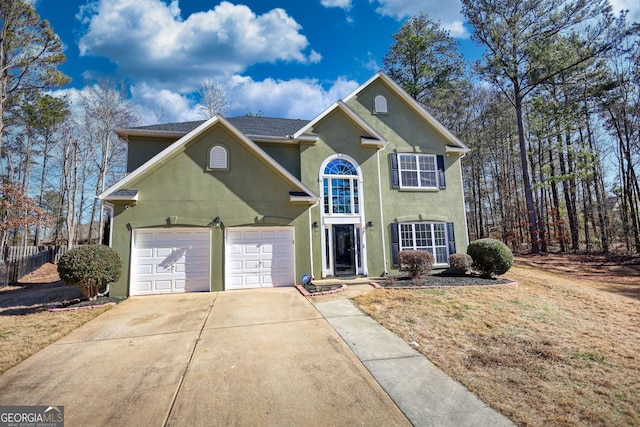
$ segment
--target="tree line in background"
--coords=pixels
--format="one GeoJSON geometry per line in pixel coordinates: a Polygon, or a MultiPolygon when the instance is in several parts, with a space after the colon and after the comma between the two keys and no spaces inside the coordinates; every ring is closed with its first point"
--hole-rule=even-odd
{"type": "Polygon", "coordinates": [[[625,13],[614,17],[607,0],[463,0],[463,13],[473,28],[472,38],[484,49],[483,59],[475,64],[466,64],[460,55],[456,43],[440,25],[422,14],[409,19],[394,37],[394,42],[384,59],[385,70],[472,150],[463,160],[466,201],[470,238],[494,237],[505,242],[518,251],[640,252],[640,192],[637,175],[640,159],[640,49],[638,23],[628,23],[625,13]]]}
{"type": "MultiPolygon", "coordinates": [[[[640,252],[640,190],[637,175],[640,159],[640,46],[637,23],[628,23],[625,14],[613,16],[607,0],[463,0],[463,13],[472,27],[472,37],[484,51],[482,60],[475,64],[466,63],[449,33],[423,13],[405,21],[384,58],[384,70],[472,150],[463,160],[466,201],[470,238],[495,237],[518,251],[565,251],[640,252]]],[[[70,79],[56,69],[65,59],[60,42],[46,20],[42,22],[28,1],[5,0],[0,5],[0,217],[0,244],[36,245],[53,242],[98,241],[105,222],[104,210],[94,197],[124,174],[125,148],[112,129],[137,125],[138,120],[124,90],[107,83],[88,88],[75,100],[53,97],[46,92],[64,86],[70,79]]],[[[228,108],[222,87],[207,79],[200,89],[203,118],[228,108]]]]}
{"type": "Polygon", "coordinates": [[[9,245],[37,246],[52,243],[67,243],[71,246],[80,241],[99,241],[105,221],[104,212],[95,196],[124,174],[125,148],[113,132],[114,128],[135,125],[137,120],[123,90],[118,89],[116,85],[107,83],[91,87],[74,100],[50,96],[47,91],[65,86],[71,79],[56,69],[67,59],[62,52],[62,44],[46,20],[41,20],[30,3],[23,0],[3,0],[0,4],[0,154],[0,246],[9,245]]]}

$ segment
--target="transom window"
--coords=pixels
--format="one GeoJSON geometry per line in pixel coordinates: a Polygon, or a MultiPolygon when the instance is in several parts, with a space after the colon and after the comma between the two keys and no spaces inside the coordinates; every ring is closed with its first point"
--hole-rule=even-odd
{"type": "Polygon", "coordinates": [[[437,167],[436,156],[424,154],[399,154],[399,165],[400,187],[419,188],[438,188],[437,167]]]}
{"type": "Polygon", "coordinates": [[[434,255],[436,264],[447,264],[448,260],[448,249],[446,231],[446,223],[429,223],[422,222],[418,223],[400,223],[400,250],[410,249],[411,250],[426,250],[430,252],[434,255]]]}
{"type": "Polygon", "coordinates": [[[324,213],[329,214],[359,214],[358,174],[356,167],[350,162],[344,159],[335,159],[328,163],[323,172],[324,213]]]}

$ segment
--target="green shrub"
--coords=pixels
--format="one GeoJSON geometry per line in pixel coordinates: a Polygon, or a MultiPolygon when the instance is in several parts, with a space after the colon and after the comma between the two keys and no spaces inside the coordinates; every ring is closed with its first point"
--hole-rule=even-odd
{"type": "Polygon", "coordinates": [[[467,249],[467,253],[473,260],[473,269],[479,272],[482,277],[488,278],[506,273],[512,267],[514,260],[513,255],[508,246],[498,240],[489,238],[483,238],[470,243],[467,249]]]}
{"type": "Polygon", "coordinates": [[[465,275],[469,271],[471,270],[473,262],[472,258],[468,254],[462,253],[456,253],[450,255],[449,260],[450,268],[453,273],[461,275],[465,275]]]}
{"type": "Polygon", "coordinates": [[[427,274],[432,270],[435,259],[431,252],[422,250],[404,250],[399,252],[398,257],[398,262],[400,267],[400,271],[408,271],[412,278],[416,278],[427,274]]]}
{"type": "Polygon", "coordinates": [[[64,281],[66,285],[79,288],[88,300],[95,300],[100,289],[110,283],[118,280],[120,276],[122,268],[122,262],[121,258],[117,252],[108,246],[91,245],[89,246],[80,246],[71,250],[61,257],[57,267],[60,278],[64,281]]]}

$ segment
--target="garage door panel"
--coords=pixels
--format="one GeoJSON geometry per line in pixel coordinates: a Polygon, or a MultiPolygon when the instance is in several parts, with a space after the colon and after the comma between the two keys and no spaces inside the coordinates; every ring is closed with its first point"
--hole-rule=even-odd
{"type": "Polygon", "coordinates": [[[145,264],[143,265],[137,265],[135,271],[136,274],[139,275],[148,274],[152,274],[153,270],[153,265],[145,264]]]}
{"type": "Polygon", "coordinates": [[[210,291],[210,229],[146,229],[134,231],[134,252],[131,286],[131,295],[196,291],[210,291]]]}
{"type": "Polygon", "coordinates": [[[170,280],[155,280],[154,287],[155,290],[161,292],[166,291],[170,291],[172,286],[172,281],[170,280]]]}

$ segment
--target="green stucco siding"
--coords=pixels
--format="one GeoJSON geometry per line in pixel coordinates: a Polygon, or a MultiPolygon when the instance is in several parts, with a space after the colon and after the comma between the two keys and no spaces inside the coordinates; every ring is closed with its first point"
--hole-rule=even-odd
{"type": "Polygon", "coordinates": [[[174,138],[142,138],[130,136],[128,141],[127,158],[127,173],[130,173],[139,167],[177,140],[174,138]]]}
{"type": "MultiPolygon", "coordinates": [[[[361,117],[371,124],[389,143],[379,152],[380,188],[378,184],[378,159],[375,148],[363,147],[359,141],[364,132],[342,113],[337,111],[330,114],[317,124],[312,131],[319,135],[319,141],[311,146],[301,146],[301,180],[320,195],[319,167],[327,157],[339,153],[345,154],[356,160],[361,168],[363,178],[365,222],[372,221],[375,225],[373,230],[366,230],[367,260],[370,276],[378,276],[388,272],[394,273],[392,253],[391,226],[397,222],[416,222],[421,221],[454,223],[456,247],[456,252],[465,252],[468,245],[459,155],[446,153],[446,141],[408,105],[381,83],[375,83],[355,97],[349,100],[348,105],[361,117]],[[416,191],[401,190],[392,188],[390,154],[398,152],[410,152],[440,155],[444,156],[446,190],[416,191]],[[388,104],[388,114],[372,114],[373,98],[379,94],[386,97],[388,104]],[[387,265],[384,264],[383,251],[386,252],[387,265]]],[[[314,255],[315,277],[321,277],[322,250],[319,232],[314,234],[314,255]]],[[[320,221],[322,203],[312,211],[313,221],[320,221]]]]}
{"type": "MultiPolygon", "coordinates": [[[[218,215],[225,227],[256,225],[292,225],[296,227],[296,248],[308,247],[308,234],[300,230],[307,230],[308,218],[306,214],[306,205],[293,205],[289,199],[289,192],[296,189],[224,129],[220,126],[215,126],[207,132],[133,182],[128,187],[139,191],[139,201],[127,209],[121,204],[116,206],[113,246],[123,257],[126,268],[119,282],[112,286],[112,294],[117,295],[127,295],[128,289],[132,229],[148,227],[194,226],[205,227],[218,215]],[[229,151],[229,169],[225,171],[207,171],[208,150],[214,144],[223,144],[229,151]]],[[[214,291],[224,289],[224,230],[212,228],[212,271],[211,284],[214,291]]],[[[309,270],[309,256],[296,255],[296,270],[309,270]]]]}

